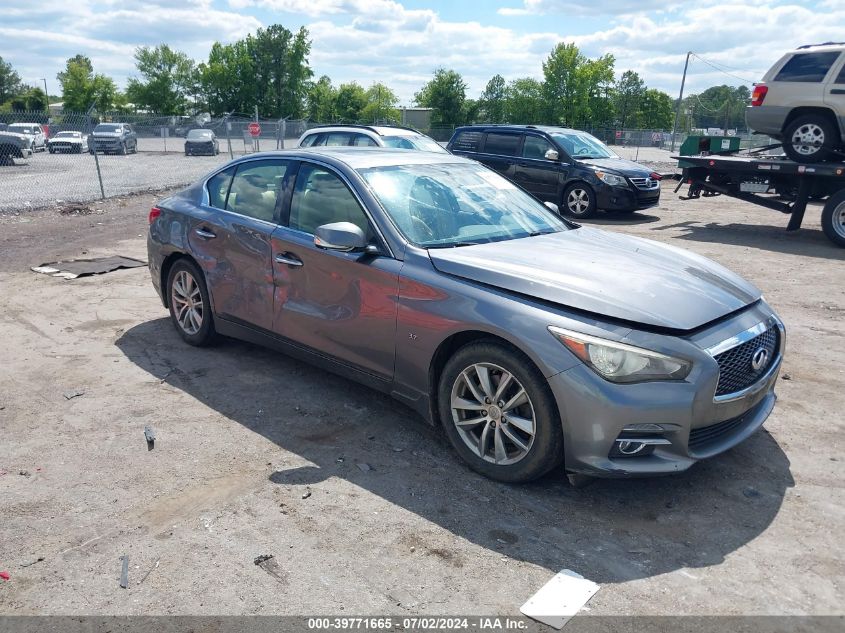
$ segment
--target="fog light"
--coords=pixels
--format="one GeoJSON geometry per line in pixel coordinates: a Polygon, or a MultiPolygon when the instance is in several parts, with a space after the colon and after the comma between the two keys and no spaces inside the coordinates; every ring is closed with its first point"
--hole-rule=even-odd
{"type": "Polygon", "coordinates": [[[647,445],[641,442],[623,440],[621,441],[617,441],[617,448],[620,453],[627,456],[633,456],[643,451],[647,445]]]}
{"type": "Polygon", "coordinates": [[[636,436],[632,437],[630,431],[624,431],[616,440],[609,454],[609,458],[615,458],[642,457],[650,455],[654,452],[656,446],[672,444],[669,440],[665,438],[652,436],[636,436]]]}

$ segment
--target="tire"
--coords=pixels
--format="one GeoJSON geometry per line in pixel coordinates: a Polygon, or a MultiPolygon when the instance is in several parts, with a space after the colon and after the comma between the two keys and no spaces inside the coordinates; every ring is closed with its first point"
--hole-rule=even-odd
{"type": "Polygon", "coordinates": [[[211,345],[217,337],[214,325],[209,296],[203,274],[196,264],[187,259],[179,259],[169,271],[166,287],[171,320],[178,333],[187,344],[200,347],[211,345]],[[192,304],[194,311],[194,315],[189,314],[192,304]],[[190,298],[191,303],[185,301],[186,296],[190,298]],[[199,316],[199,327],[195,320],[199,316]]]}
{"type": "Polygon", "coordinates": [[[845,190],[841,190],[836,194],[830,197],[825,204],[821,218],[821,225],[824,233],[833,243],[840,247],[845,247],[845,190]]]}
{"type": "Polygon", "coordinates": [[[799,163],[811,163],[824,161],[831,157],[831,150],[839,146],[840,138],[835,124],[825,116],[818,114],[810,114],[797,117],[785,126],[784,131],[783,149],[789,158],[799,163]],[[816,147],[806,145],[794,144],[791,140],[799,140],[809,141],[813,140],[820,145],[816,147]]]}
{"type": "Polygon", "coordinates": [[[118,153],[121,155],[125,156],[128,152],[127,147],[125,142],[123,143],[122,143],[118,153]]]}
{"type": "Polygon", "coordinates": [[[55,151],[52,147],[48,149],[48,151],[50,154],[54,154],[55,152],[55,151]]]}
{"type": "Polygon", "coordinates": [[[500,342],[489,340],[469,344],[459,349],[446,363],[438,384],[438,408],[441,422],[453,447],[470,468],[492,479],[504,482],[521,483],[534,480],[560,465],[563,460],[563,436],[558,410],[544,377],[526,357],[515,349],[500,342]],[[507,373],[512,375],[501,394],[496,393],[507,373]],[[496,401],[488,405],[481,396],[489,391],[496,401]],[[521,388],[525,396],[513,406],[507,402],[516,400],[521,388]],[[486,373],[488,389],[484,389],[481,376],[486,373]],[[459,422],[475,419],[479,422],[467,425],[459,422]],[[454,407],[455,403],[475,408],[454,407]]]}
{"type": "Polygon", "coordinates": [[[581,182],[577,182],[569,185],[564,191],[560,207],[565,214],[578,219],[589,218],[596,214],[596,196],[594,190],[588,184],[581,182]]]}

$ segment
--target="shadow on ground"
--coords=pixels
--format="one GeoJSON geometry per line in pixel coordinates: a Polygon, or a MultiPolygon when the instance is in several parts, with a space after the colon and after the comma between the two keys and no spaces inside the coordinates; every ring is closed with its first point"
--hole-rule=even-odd
{"type": "Polygon", "coordinates": [[[601,480],[583,489],[572,489],[561,471],[530,485],[510,486],[487,480],[464,467],[442,437],[408,409],[388,397],[266,349],[228,339],[211,349],[196,349],[181,342],[167,318],[143,323],[126,331],[116,343],[126,357],[152,375],[315,465],[274,472],[267,485],[300,486],[338,476],[461,537],[500,554],[558,571],[562,566],[574,569],[599,583],[620,582],[688,568],[712,566],[762,533],[778,514],[786,489],[793,485],[788,458],[770,435],[763,430],[732,451],[672,477],[631,480],[601,480]],[[356,467],[360,462],[370,465],[368,472],[356,467]]]}
{"type": "Polygon", "coordinates": [[[576,220],[579,224],[594,225],[606,225],[610,226],[619,225],[634,225],[652,223],[660,221],[660,217],[639,212],[633,213],[611,212],[599,212],[593,217],[581,220],[576,220]]]}

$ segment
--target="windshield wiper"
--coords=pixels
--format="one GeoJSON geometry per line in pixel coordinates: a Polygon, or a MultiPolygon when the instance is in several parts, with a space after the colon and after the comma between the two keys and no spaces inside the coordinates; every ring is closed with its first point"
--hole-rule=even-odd
{"type": "Polygon", "coordinates": [[[460,241],[459,242],[455,242],[443,244],[428,245],[424,248],[431,249],[453,248],[457,247],[472,246],[481,244],[480,242],[460,241]]]}

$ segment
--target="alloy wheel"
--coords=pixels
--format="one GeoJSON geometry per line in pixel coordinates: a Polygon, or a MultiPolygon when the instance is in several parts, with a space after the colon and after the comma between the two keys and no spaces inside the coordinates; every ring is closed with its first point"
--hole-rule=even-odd
{"type": "Polygon", "coordinates": [[[798,127],[791,136],[791,143],[796,152],[802,155],[811,156],[815,154],[823,147],[825,140],[825,133],[820,125],[813,123],[806,123],[798,127]]]}
{"type": "Polygon", "coordinates": [[[570,191],[567,197],[567,207],[573,214],[580,215],[587,211],[590,205],[590,200],[589,193],[585,190],[581,188],[575,188],[570,191]]]}
{"type": "Polygon", "coordinates": [[[452,387],[450,405],[453,422],[462,440],[479,458],[498,465],[509,465],[518,462],[530,452],[536,433],[536,418],[533,405],[524,387],[512,373],[497,365],[490,363],[476,363],[464,369],[457,377],[452,387]]]}
{"type": "Polygon", "coordinates": [[[191,273],[185,270],[180,270],[173,279],[171,293],[171,299],[177,321],[185,333],[189,335],[196,335],[203,325],[204,307],[201,290],[191,273]]]}

